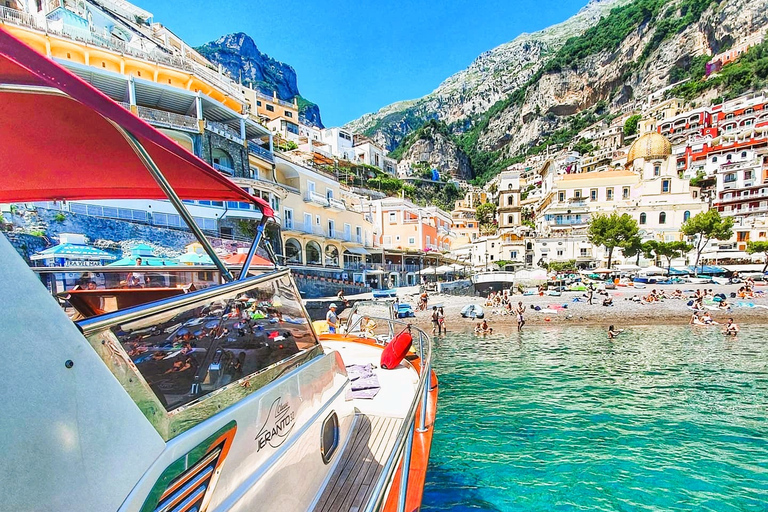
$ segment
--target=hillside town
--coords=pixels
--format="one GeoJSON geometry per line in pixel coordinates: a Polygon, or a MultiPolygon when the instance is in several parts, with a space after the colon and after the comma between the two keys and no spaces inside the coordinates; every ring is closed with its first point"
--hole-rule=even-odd
{"type": "MultiPolygon", "coordinates": [[[[747,254],[747,242],[767,241],[768,185],[768,97],[755,92],[724,101],[694,103],[667,96],[668,88],[623,106],[620,112],[582,130],[570,144],[510,166],[481,187],[432,171],[425,175],[408,162],[397,162],[371,138],[339,127],[320,128],[302,122],[297,98],[286,100],[243,85],[195,50],[145,10],[121,0],[35,2],[18,0],[0,8],[0,21],[4,29],[74,73],[208,163],[250,193],[267,201],[277,214],[269,237],[281,263],[292,267],[298,277],[357,286],[361,289],[418,285],[425,269],[449,269],[431,276],[437,280],[454,268],[453,274],[552,266],[592,269],[608,265],[607,247],[592,243],[588,233],[589,221],[602,213],[626,213],[637,221],[641,241],[688,241],[681,228],[686,221],[712,208],[735,222],[731,238],[713,240],[703,249],[701,262],[761,262],[763,254],[747,254]],[[405,198],[398,180],[419,187],[424,182],[454,183],[464,195],[450,212],[405,198]],[[589,142],[589,150],[580,152],[573,146],[589,142]]],[[[37,235],[39,250],[52,246],[66,229],[103,246],[137,238],[174,257],[184,253],[186,226],[168,201],[82,201],[3,205],[3,227],[16,246],[36,246],[21,235],[37,235]],[[91,218],[108,219],[111,224],[97,224],[103,232],[93,233],[91,218]],[[142,235],[130,226],[160,228],[142,235]]],[[[187,201],[187,207],[198,225],[222,252],[237,254],[261,215],[251,204],[237,202],[187,201]]],[[[763,39],[755,35],[710,60],[706,69],[710,77],[763,39]]],[[[612,265],[658,263],[641,251],[623,255],[621,248],[612,254],[612,265]]],[[[693,263],[690,253],[681,252],[670,263],[681,266],[693,263]]]]}

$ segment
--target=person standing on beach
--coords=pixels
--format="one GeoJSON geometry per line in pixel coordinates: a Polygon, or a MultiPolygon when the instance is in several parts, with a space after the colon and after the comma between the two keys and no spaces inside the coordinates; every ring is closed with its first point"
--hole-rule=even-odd
{"type": "Polygon", "coordinates": [[[593,285],[591,283],[588,285],[587,294],[587,303],[588,305],[592,305],[592,304],[594,289],[593,285]]]}
{"type": "Polygon", "coordinates": [[[724,334],[732,336],[736,336],[739,332],[739,328],[737,324],[735,323],[734,322],[733,318],[729,318],[726,324],[724,334]]]}
{"type": "Polygon", "coordinates": [[[525,323],[524,317],[525,309],[522,302],[521,301],[518,303],[518,307],[514,310],[517,315],[518,328],[518,332],[520,332],[525,323]]]}
{"type": "Polygon", "coordinates": [[[433,309],[431,317],[432,325],[432,334],[435,334],[440,328],[439,319],[439,315],[438,310],[436,306],[433,306],[433,309]]]}

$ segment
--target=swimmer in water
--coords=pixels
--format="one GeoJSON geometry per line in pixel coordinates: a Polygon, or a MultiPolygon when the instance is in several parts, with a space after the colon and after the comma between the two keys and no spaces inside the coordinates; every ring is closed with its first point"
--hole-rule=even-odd
{"type": "Polygon", "coordinates": [[[614,325],[610,325],[608,331],[608,338],[611,339],[615,338],[617,336],[625,330],[621,329],[615,330],[614,325]]]}

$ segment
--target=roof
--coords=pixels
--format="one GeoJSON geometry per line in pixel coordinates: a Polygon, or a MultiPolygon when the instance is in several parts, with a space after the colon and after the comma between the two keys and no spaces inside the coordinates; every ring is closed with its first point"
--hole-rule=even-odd
{"type": "Polygon", "coordinates": [[[656,132],[650,132],[641,136],[636,140],[632,144],[627,155],[626,165],[630,165],[635,159],[640,158],[648,159],[655,158],[661,158],[666,157],[672,154],[672,147],[670,141],[662,135],[656,132]]]}
{"type": "Polygon", "coordinates": [[[0,129],[0,172],[3,176],[3,186],[0,190],[0,202],[113,199],[167,199],[127,139],[126,132],[133,135],[160,169],[171,186],[181,199],[235,200],[257,204],[265,216],[273,216],[273,211],[266,201],[252,196],[177,143],[62,67],[24,44],[0,27],[0,129]]]}
{"type": "Polygon", "coordinates": [[[91,246],[67,243],[62,243],[39,252],[29,258],[32,260],[38,260],[52,258],[83,259],[88,260],[116,260],[115,256],[102,250],[91,246]]]}

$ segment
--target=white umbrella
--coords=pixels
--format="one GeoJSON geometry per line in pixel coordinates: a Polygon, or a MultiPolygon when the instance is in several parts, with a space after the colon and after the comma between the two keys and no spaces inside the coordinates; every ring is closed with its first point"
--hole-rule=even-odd
{"type": "Polygon", "coordinates": [[[668,271],[665,269],[661,268],[657,266],[648,266],[650,267],[643,268],[638,272],[645,275],[662,275],[666,273],[668,271]]]}
{"type": "Polygon", "coordinates": [[[451,265],[446,265],[438,267],[437,266],[436,273],[439,274],[446,274],[454,271],[454,270],[451,265]]]}
{"type": "Polygon", "coordinates": [[[603,267],[599,267],[601,268],[592,269],[588,272],[600,274],[601,273],[609,273],[614,272],[611,270],[603,267]]]}
{"type": "Polygon", "coordinates": [[[430,275],[434,275],[438,273],[436,267],[427,267],[418,272],[420,273],[418,274],[430,275]]]}
{"type": "Polygon", "coordinates": [[[637,266],[639,265],[632,264],[626,264],[622,265],[618,265],[616,268],[621,271],[633,271],[640,270],[641,267],[637,266]]]}

